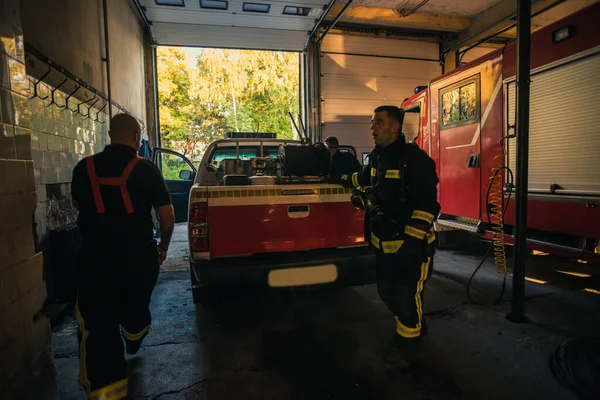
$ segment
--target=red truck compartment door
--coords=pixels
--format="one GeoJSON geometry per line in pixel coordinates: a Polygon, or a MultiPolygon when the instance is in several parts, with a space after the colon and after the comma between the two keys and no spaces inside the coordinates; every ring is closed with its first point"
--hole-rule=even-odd
{"type": "Polygon", "coordinates": [[[209,197],[209,234],[210,252],[212,257],[256,254],[263,253],[344,247],[364,244],[363,212],[352,206],[349,200],[350,192],[336,185],[320,185],[312,187],[294,185],[263,188],[257,186],[221,188],[217,191],[224,191],[223,197],[209,197]],[[296,190],[299,194],[291,194],[296,190]]]}

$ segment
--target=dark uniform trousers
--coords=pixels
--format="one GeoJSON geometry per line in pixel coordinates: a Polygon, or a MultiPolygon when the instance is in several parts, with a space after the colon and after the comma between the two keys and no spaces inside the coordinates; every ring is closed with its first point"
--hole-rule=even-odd
{"type": "MultiPolygon", "coordinates": [[[[398,347],[407,346],[415,342],[425,333],[423,314],[423,292],[426,281],[430,278],[433,268],[433,254],[424,240],[424,250],[420,256],[406,255],[400,250],[403,240],[393,241],[378,240],[376,235],[372,233],[372,244],[376,249],[377,287],[379,296],[393,314],[396,322],[396,334],[394,338],[393,345],[398,347]]],[[[433,241],[435,237],[430,234],[427,239],[433,241]]]]}
{"type": "Polygon", "coordinates": [[[109,246],[87,247],[82,250],[79,259],[79,290],[76,308],[76,315],[79,326],[80,380],[90,399],[118,399],[127,394],[126,365],[122,338],[132,346],[138,346],[149,332],[151,321],[151,316],[149,308],[151,295],[157,281],[159,270],[156,243],[150,243],[143,245],[131,245],[113,249],[109,246]]]}
{"type": "Polygon", "coordinates": [[[151,296],[157,281],[159,272],[157,244],[152,238],[142,239],[137,235],[111,233],[110,227],[125,226],[132,217],[133,209],[125,183],[136,161],[132,160],[122,177],[105,179],[95,176],[93,165],[88,163],[88,171],[99,216],[98,223],[88,228],[84,236],[84,243],[77,260],[78,296],[76,306],[76,315],[78,326],[80,373],[79,380],[89,399],[102,400],[117,400],[127,396],[127,379],[123,343],[137,351],[143,340],[150,330],[151,316],[149,308],[151,296]],[[113,216],[104,213],[104,204],[99,189],[99,185],[120,186],[124,202],[129,215],[113,216]],[[110,222],[106,223],[102,218],[108,218],[110,222]]]}

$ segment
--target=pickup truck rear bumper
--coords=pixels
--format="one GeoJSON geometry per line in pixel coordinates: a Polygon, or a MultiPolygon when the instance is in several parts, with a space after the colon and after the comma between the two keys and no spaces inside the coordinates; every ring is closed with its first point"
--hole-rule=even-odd
{"type": "Polygon", "coordinates": [[[375,256],[369,249],[367,245],[353,248],[331,249],[322,249],[298,252],[274,253],[232,258],[220,258],[209,261],[191,261],[190,266],[193,274],[192,281],[193,287],[207,288],[212,287],[238,287],[269,288],[269,275],[271,271],[288,269],[329,265],[335,265],[337,272],[337,278],[331,282],[323,283],[323,285],[341,285],[348,286],[374,283],[376,279],[375,266],[375,256]]]}

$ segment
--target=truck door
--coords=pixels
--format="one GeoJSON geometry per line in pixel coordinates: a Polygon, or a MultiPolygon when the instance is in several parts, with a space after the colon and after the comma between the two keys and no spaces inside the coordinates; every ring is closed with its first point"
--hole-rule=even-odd
{"type": "Polygon", "coordinates": [[[152,158],[153,163],[158,167],[162,174],[171,197],[175,213],[175,223],[186,222],[188,217],[189,194],[196,176],[196,169],[190,161],[183,155],[174,151],[162,148],[154,148],[152,158]]]}
{"type": "Polygon", "coordinates": [[[440,195],[443,213],[476,220],[480,220],[481,144],[479,137],[480,129],[479,74],[439,89],[439,109],[440,195]]]}

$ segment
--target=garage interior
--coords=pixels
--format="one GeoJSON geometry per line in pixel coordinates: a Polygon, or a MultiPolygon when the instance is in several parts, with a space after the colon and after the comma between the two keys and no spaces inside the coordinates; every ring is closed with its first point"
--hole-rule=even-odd
{"type": "MultiPolygon", "coordinates": [[[[102,150],[108,142],[107,122],[115,113],[128,112],[138,119],[151,146],[160,144],[154,65],[155,46],[191,46],[294,51],[302,54],[302,113],[311,136],[315,141],[340,131],[356,139],[368,132],[372,109],[383,101],[399,105],[417,86],[516,40],[516,0],[354,0],[256,1],[271,4],[269,14],[243,11],[244,0],[206,2],[212,6],[227,3],[227,10],[203,8],[200,0],[4,0],[0,1],[0,311],[0,399],[83,399],[77,384],[76,324],[67,315],[75,297],[72,267],[79,238],[70,193],[71,170],[81,159],[102,150]]],[[[237,298],[224,303],[214,312],[195,307],[189,295],[185,261],[185,227],[179,229],[180,250],[165,269],[153,303],[156,323],[142,356],[130,363],[140,371],[131,398],[342,398],[393,398],[403,392],[407,398],[474,398],[486,392],[487,379],[499,388],[490,398],[508,396],[516,390],[529,396],[545,392],[547,398],[576,398],[555,382],[543,361],[563,338],[575,335],[598,337],[598,276],[593,266],[542,255],[528,261],[535,280],[527,282],[529,324],[513,325],[504,319],[508,305],[478,306],[467,304],[463,286],[482,255],[479,248],[440,254],[438,281],[431,284],[428,315],[435,318],[429,351],[441,361],[432,369],[425,367],[420,379],[392,378],[391,382],[368,364],[380,350],[377,344],[364,349],[361,342],[386,343],[390,320],[372,287],[344,291],[281,293],[247,302],[237,298]],[[558,274],[563,280],[552,286],[556,269],[588,276],[585,284],[575,275],[558,274]],[[480,370],[476,384],[469,378],[480,370]],[[479,343],[467,355],[470,343],[479,343]]],[[[532,32],[597,2],[593,0],[532,0],[532,32]]],[[[483,292],[497,290],[499,284],[494,274],[484,275],[483,292]]],[[[357,153],[370,151],[368,137],[357,153]]]]}

